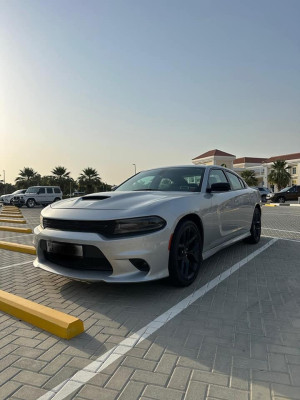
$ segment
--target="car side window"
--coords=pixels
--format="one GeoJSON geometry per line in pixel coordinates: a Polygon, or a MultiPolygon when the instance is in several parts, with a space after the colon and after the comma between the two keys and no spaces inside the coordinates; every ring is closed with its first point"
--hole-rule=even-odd
{"type": "Polygon", "coordinates": [[[40,194],[44,194],[45,192],[45,188],[40,188],[38,192],[40,194]]]}
{"type": "Polygon", "coordinates": [[[60,193],[60,189],[58,188],[54,188],[54,193],[60,193]]]}
{"type": "Polygon", "coordinates": [[[53,189],[51,188],[47,188],[47,192],[48,194],[52,194],[53,193],[53,189]]]}
{"type": "Polygon", "coordinates": [[[239,190],[244,188],[244,187],[241,182],[239,178],[235,175],[234,174],[227,171],[226,172],[226,173],[230,182],[231,186],[233,190],[239,190]]]}
{"type": "Polygon", "coordinates": [[[209,174],[209,176],[208,183],[209,187],[214,183],[228,183],[228,181],[224,173],[221,169],[212,169],[209,174]]]}

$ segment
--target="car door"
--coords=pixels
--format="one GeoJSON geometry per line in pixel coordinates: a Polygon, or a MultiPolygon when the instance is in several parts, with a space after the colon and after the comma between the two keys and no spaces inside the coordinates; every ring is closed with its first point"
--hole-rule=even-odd
{"type": "Polygon", "coordinates": [[[53,188],[51,187],[47,187],[46,190],[46,199],[45,203],[52,203],[54,200],[53,188]]]}
{"type": "Polygon", "coordinates": [[[39,188],[38,193],[37,191],[36,202],[38,202],[39,204],[43,204],[46,200],[46,191],[44,187],[40,187],[42,188],[39,188]]]}
{"type": "MultiPolygon", "coordinates": [[[[218,192],[212,192],[209,194],[211,197],[211,211],[209,217],[206,221],[207,232],[206,239],[206,248],[209,249],[213,248],[237,236],[240,232],[240,205],[237,194],[235,190],[228,190],[230,191],[218,192]]],[[[209,173],[208,182],[208,187],[210,187],[212,183],[231,183],[221,168],[212,168],[209,173]]]]}
{"type": "Polygon", "coordinates": [[[298,198],[300,195],[300,186],[297,186],[295,185],[286,192],[286,200],[298,200],[298,198]]]}
{"type": "Polygon", "coordinates": [[[231,185],[231,187],[235,194],[235,199],[234,201],[236,209],[236,220],[237,226],[236,226],[238,234],[244,233],[249,231],[251,227],[253,216],[254,207],[253,206],[253,200],[251,197],[249,190],[244,183],[241,178],[232,172],[226,171],[227,176],[231,185]]]}

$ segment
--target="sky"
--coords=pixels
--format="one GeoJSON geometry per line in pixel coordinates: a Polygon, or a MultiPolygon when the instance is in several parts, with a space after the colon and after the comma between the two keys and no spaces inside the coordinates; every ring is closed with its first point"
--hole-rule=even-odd
{"type": "Polygon", "coordinates": [[[212,149],[218,149],[240,157],[265,157],[300,152],[300,0],[52,0],[0,0],[0,175],[5,170],[6,182],[13,183],[21,168],[30,167],[42,175],[49,175],[55,166],[65,166],[75,180],[85,167],[96,168],[104,183],[119,184],[134,173],[135,163],[137,171],[161,166],[191,164],[193,158],[212,149]]]}

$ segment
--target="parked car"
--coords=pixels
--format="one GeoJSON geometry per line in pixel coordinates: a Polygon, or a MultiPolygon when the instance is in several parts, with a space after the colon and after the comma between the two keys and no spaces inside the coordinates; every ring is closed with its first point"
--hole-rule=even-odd
{"type": "Polygon", "coordinates": [[[267,196],[270,192],[270,190],[268,188],[264,187],[252,187],[255,189],[259,191],[260,192],[261,200],[262,202],[266,202],[267,200],[267,196]]]}
{"type": "Polygon", "coordinates": [[[292,185],[294,186],[287,187],[276,193],[271,193],[267,195],[267,200],[269,200],[272,202],[284,203],[287,201],[297,200],[300,196],[300,185],[292,185]]]}
{"type": "Polygon", "coordinates": [[[7,205],[8,204],[12,204],[12,200],[15,195],[24,194],[26,191],[26,189],[21,189],[16,191],[11,194],[2,195],[0,198],[0,201],[7,205]]]}
{"type": "Polygon", "coordinates": [[[62,199],[62,193],[60,187],[56,186],[34,186],[28,188],[24,194],[18,194],[13,197],[12,202],[15,206],[21,207],[25,205],[30,209],[36,205],[42,205],[44,206],[62,199]]]}
{"type": "Polygon", "coordinates": [[[72,193],[72,197],[79,197],[85,195],[85,192],[76,191],[72,193]]]}
{"type": "Polygon", "coordinates": [[[126,282],[137,282],[158,279],[169,276],[174,285],[185,286],[191,284],[198,274],[202,261],[225,247],[243,239],[251,243],[259,243],[261,231],[261,218],[260,197],[258,191],[248,187],[244,181],[232,171],[218,166],[181,166],[155,169],[138,173],[117,187],[115,191],[98,193],[61,201],[50,205],[41,212],[40,225],[34,229],[34,241],[37,253],[34,265],[56,274],[87,281],[126,282]]]}

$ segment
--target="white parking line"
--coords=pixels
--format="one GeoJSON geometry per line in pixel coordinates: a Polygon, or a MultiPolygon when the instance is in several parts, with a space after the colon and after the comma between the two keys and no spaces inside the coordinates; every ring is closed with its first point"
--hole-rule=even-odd
{"type": "Polygon", "coordinates": [[[18,266],[25,265],[31,263],[31,265],[33,261],[25,261],[27,262],[23,262],[7,266],[1,267],[0,266],[0,270],[6,269],[18,266]]]}
{"type": "Polygon", "coordinates": [[[291,231],[278,229],[272,228],[267,228],[263,227],[262,229],[272,230],[277,231],[283,232],[292,233],[300,234],[300,231],[291,231]]]}
{"type": "Polygon", "coordinates": [[[267,235],[269,236],[265,235],[261,235],[261,237],[263,237],[270,238],[270,239],[274,238],[278,240],[290,241],[298,243],[300,243],[300,240],[294,239],[284,238],[278,237],[274,237],[267,235]]]}
{"type": "Polygon", "coordinates": [[[259,254],[275,243],[279,239],[272,239],[266,244],[242,260],[235,264],[230,268],[184,299],[151,322],[140,330],[124,340],[120,344],[115,346],[97,359],[78,372],[72,377],[64,381],[53,389],[42,396],[37,400],[62,400],[71,394],[85,384],[99,373],[109,366],[115,361],[130,351],[137,344],[143,341],[153,333],[162,327],[169,321],[190,305],[203,296],[208,292],[259,254]]]}

